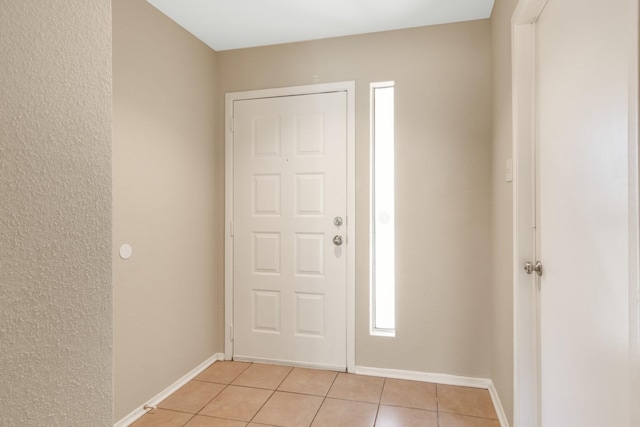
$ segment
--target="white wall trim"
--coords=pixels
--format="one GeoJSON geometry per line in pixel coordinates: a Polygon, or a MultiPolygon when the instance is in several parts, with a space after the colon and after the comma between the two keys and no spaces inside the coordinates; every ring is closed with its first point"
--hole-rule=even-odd
{"type": "Polygon", "coordinates": [[[203,361],[202,363],[155,396],[145,404],[137,408],[119,421],[114,424],[114,427],[128,427],[148,412],[148,410],[144,407],[155,407],[169,396],[197,376],[211,365],[217,361],[225,360],[223,353],[218,353],[203,361]]]}
{"type": "Polygon", "coordinates": [[[457,376],[448,374],[430,373],[423,372],[381,368],[367,367],[356,366],[355,374],[398,379],[436,383],[446,385],[459,386],[485,389],[489,388],[490,379],[482,378],[457,376]]]}
{"type": "Polygon", "coordinates": [[[493,381],[489,380],[490,382],[488,389],[501,427],[509,427],[509,423],[498,393],[493,381]]]}
{"type": "Polygon", "coordinates": [[[237,100],[289,96],[343,91],[347,93],[347,231],[347,293],[346,297],[347,307],[347,346],[346,363],[348,372],[353,372],[355,368],[355,248],[356,244],[355,233],[356,226],[355,205],[355,81],[311,85],[237,92],[225,94],[225,356],[227,360],[231,360],[233,356],[233,342],[231,332],[233,325],[233,244],[230,226],[233,216],[233,134],[231,125],[233,118],[233,102],[237,100]]]}
{"type": "Polygon", "coordinates": [[[508,421],[497,392],[492,380],[484,378],[468,377],[458,376],[446,374],[430,373],[414,371],[355,366],[355,374],[397,379],[435,383],[445,385],[468,387],[485,389],[489,391],[501,427],[509,427],[508,421]]]}
{"type": "Polygon", "coordinates": [[[137,408],[129,414],[116,423],[115,422],[114,427],[127,427],[134,423],[137,420],[147,413],[148,411],[144,409],[144,406],[142,406],[137,408]]]}

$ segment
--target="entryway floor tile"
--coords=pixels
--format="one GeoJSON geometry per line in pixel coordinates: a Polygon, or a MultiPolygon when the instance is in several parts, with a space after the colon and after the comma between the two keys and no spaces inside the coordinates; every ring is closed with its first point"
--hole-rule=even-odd
{"type": "Polygon", "coordinates": [[[225,384],[229,384],[252,365],[250,363],[231,361],[220,361],[214,363],[202,373],[195,378],[197,380],[225,384]]]}
{"type": "Polygon", "coordinates": [[[255,415],[269,398],[273,392],[268,390],[234,386],[229,386],[224,390],[206,406],[200,412],[201,415],[206,415],[220,418],[244,421],[251,421],[255,415]]]}
{"type": "Polygon", "coordinates": [[[133,427],[347,427],[501,427],[489,391],[482,389],[351,374],[322,370],[243,362],[216,362],[199,375],[134,423],[133,427]]]}
{"type": "Polygon", "coordinates": [[[327,396],[332,398],[350,400],[374,403],[379,403],[385,379],[380,377],[363,376],[359,375],[343,373],[339,373],[332,386],[327,396]]]}
{"type": "Polygon", "coordinates": [[[323,370],[300,368],[294,368],[278,388],[278,390],[296,393],[320,396],[326,396],[337,375],[338,372],[323,370]]]}
{"type": "Polygon", "coordinates": [[[277,365],[257,364],[253,364],[247,369],[236,379],[231,383],[234,385],[275,390],[283,381],[292,370],[292,367],[277,365]]]}
{"type": "Polygon", "coordinates": [[[283,427],[309,427],[320,407],[323,401],[323,397],[281,392],[276,391],[253,419],[254,422],[283,427]]]}
{"type": "Polygon", "coordinates": [[[419,409],[380,405],[375,425],[375,427],[438,427],[438,412],[419,409]]]}
{"type": "Polygon", "coordinates": [[[373,427],[378,407],[378,405],[371,403],[326,398],[311,427],[373,427]]]}
{"type": "Polygon", "coordinates": [[[159,408],[196,414],[227,386],[224,385],[193,380],[189,382],[158,405],[159,408]]]}
{"type": "Polygon", "coordinates": [[[444,413],[440,412],[439,417],[440,427],[500,427],[499,421],[495,419],[491,419],[467,416],[455,414],[444,413]]]}
{"type": "Polygon", "coordinates": [[[445,385],[437,385],[438,407],[438,411],[443,412],[479,417],[497,419],[494,406],[488,390],[468,387],[461,387],[445,385]]]}
{"type": "Polygon", "coordinates": [[[387,405],[398,406],[436,411],[437,410],[436,395],[436,384],[425,382],[412,381],[393,379],[387,379],[385,382],[380,403],[387,405]]]}
{"type": "Polygon", "coordinates": [[[246,427],[247,423],[242,421],[230,420],[197,415],[190,421],[186,425],[186,427],[246,427]]]}

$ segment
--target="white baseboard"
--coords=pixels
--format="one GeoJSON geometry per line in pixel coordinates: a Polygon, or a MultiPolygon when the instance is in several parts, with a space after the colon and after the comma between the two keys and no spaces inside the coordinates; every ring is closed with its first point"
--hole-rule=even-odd
{"type": "Polygon", "coordinates": [[[509,427],[509,423],[497,391],[493,382],[490,380],[489,392],[491,396],[498,419],[500,423],[501,427],[509,427]]]}
{"type": "Polygon", "coordinates": [[[422,372],[380,368],[362,367],[356,366],[355,374],[392,378],[435,383],[447,385],[459,386],[488,389],[492,380],[481,378],[456,376],[454,375],[429,373],[422,372]]]}
{"type": "Polygon", "coordinates": [[[356,366],[354,374],[374,376],[416,381],[437,383],[447,385],[469,387],[484,389],[489,391],[501,427],[509,427],[509,424],[494,384],[490,379],[482,378],[456,376],[454,375],[430,373],[381,368],[363,367],[356,366]]]}
{"type": "Polygon", "coordinates": [[[140,406],[142,407],[137,408],[129,414],[116,423],[115,422],[114,427],[128,427],[148,412],[148,410],[144,409],[144,406],[140,406]]]}
{"type": "Polygon", "coordinates": [[[137,408],[129,414],[113,425],[116,427],[128,427],[149,411],[149,408],[156,407],[161,402],[180,388],[198,375],[211,365],[217,361],[224,360],[224,353],[217,353],[210,357],[195,368],[172,384],[154,397],[145,404],[137,408]]]}

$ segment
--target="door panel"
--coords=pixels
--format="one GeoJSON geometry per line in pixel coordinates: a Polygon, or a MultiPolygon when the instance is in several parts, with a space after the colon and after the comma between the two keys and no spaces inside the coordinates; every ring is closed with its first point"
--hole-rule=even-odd
{"type": "Polygon", "coordinates": [[[538,178],[537,217],[537,255],[543,264],[543,274],[539,282],[540,318],[541,419],[543,426],[629,426],[629,349],[627,205],[627,75],[628,69],[624,22],[626,4],[624,0],[601,0],[586,2],[579,0],[549,0],[536,25],[538,178]]]}
{"type": "Polygon", "coordinates": [[[234,359],[266,360],[342,369],[346,368],[346,253],[343,246],[334,245],[332,240],[335,235],[346,237],[346,225],[338,227],[333,224],[334,217],[346,217],[346,202],[347,99],[344,92],[234,101],[234,359]]]}

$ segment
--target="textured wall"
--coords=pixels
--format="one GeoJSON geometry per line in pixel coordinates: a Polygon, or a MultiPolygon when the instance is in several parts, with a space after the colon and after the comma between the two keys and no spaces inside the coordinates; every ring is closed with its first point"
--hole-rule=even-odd
{"type": "Polygon", "coordinates": [[[110,1],[59,0],[46,2],[1,0],[0,5],[0,371],[0,426],[112,426],[112,310],[111,259],[111,26],[110,1]]]}
{"type": "MultiPolygon", "coordinates": [[[[356,80],[356,213],[357,217],[356,292],[356,365],[485,377],[489,375],[491,303],[490,272],[490,173],[491,103],[490,28],[488,20],[470,22],[258,48],[219,52],[218,145],[224,145],[224,92],[349,80],[356,80]],[[396,84],[396,212],[397,334],[395,338],[369,336],[369,82],[394,80],[396,84]]],[[[224,157],[218,156],[218,168],[224,167],[224,157]]],[[[220,191],[217,201],[222,205],[225,199],[220,191]]]]}
{"type": "Polygon", "coordinates": [[[221,343],[223,331],[223,312],[216,309],[216,301],[222,301],[223,260],[221,219],[223,214],[223,203],[216,207],[216,176],[224,172],[215,165],[214,115],[216,71],[215,52],[187,32],[143,0],[113,0],[113,55],[114,92],[113,179],[114,301],[115,419],[119,420],[217,352],[223,352],[221,343]],[[125,261],[118,256],[118,249],[124,242],[133,245],[133,256],[125,261]]]}
{"type": "Polygon", "coordinates": [[[496,0],[491,19],[493,103],[492,174],[492,298],[492,342],[491,375],[508,418],[513,423],[513,276],[513,186],[505,181],[505,162],[512,157],[512,140],[511,17],[518,1],[514,0],[496,0]]]}

